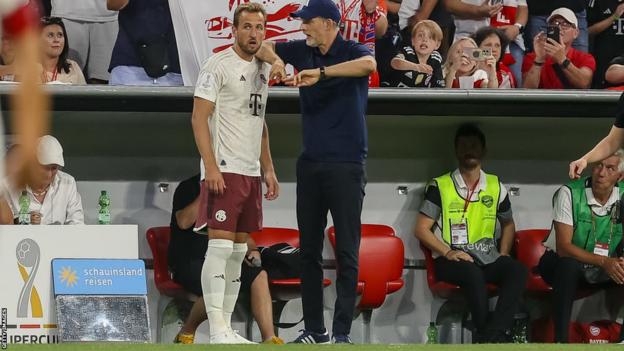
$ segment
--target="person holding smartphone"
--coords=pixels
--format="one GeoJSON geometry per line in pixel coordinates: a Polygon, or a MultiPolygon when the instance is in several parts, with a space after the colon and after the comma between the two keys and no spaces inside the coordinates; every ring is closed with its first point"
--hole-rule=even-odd
{"type": "Polygon", "coordinates": [[[527,54],[523,63],[523,88],[556,89],[586,89],[590,87],[596,64],[594,57],[590,54],[577,50],[572,47],[573,42],[579,34],[578,21],[573,11],[562,7],[553,11],[547,20],[548,26],[546,34],[542,31],[535,36],[533,42],[534,52],[527,54]]]}
{"type": "Polygon", "coordinates": [[[446,88],[460,88],[464,89],[479,88],[498,88],[498,80],[496,72],[496,61],[494,57],[480,49],[472,38],[465,37],[458,40],[450,47],[447,59],[443,67],[446,88]],[[485,67],[482,69],[478,66],[485,67]]]}

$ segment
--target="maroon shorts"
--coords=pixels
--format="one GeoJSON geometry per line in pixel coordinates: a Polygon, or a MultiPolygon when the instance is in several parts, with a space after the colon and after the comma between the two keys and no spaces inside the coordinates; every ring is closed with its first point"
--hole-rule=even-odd
{"type": "Polygon", "coordinates": [[[217,230],[222,230],[235,233],[240,232],[248,233],[262,229],[262,189],[260,177],[245,176],[233,173],[222,173],[226,188],[223,194],[217,195],[209,192],[206,188],[204,182],[201,183],[199,215],[195,225],[196,232],[206,227],[217,230]]]}

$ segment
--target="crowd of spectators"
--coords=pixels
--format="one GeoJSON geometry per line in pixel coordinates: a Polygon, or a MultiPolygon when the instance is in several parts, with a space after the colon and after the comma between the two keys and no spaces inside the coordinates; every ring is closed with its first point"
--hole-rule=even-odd
{"type": "MultiPolygon", "coordinates": [[[[529,0],[361,0],[359,40],[376,54],[378,67],[369,80],[371,87],[438,88],[470,88],[621,89],[624,85],[624,20],[620,18],[624,11],[624,2],[600,0],[545,1],[529,0]]],[[[77,2],[66,0],[43,0],[44,13],[52,16],[42,18],[42,43],[45,54],[41,61],[42,81],[70,84],[155,85],[183,85],[176,41],[168,3],[164,0],[85,0],[77,2]]],[[[10,37],[3,37],[0,49],[0,80],[19,80],[13,69],[14,55],[10,37]]]]}

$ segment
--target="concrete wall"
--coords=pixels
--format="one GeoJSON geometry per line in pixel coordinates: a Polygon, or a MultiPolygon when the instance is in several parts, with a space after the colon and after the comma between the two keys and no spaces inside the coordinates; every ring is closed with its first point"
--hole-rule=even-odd
{"type": "MultiPolygon", "coordinates": [[[[371,90],[368,115],[369,138],[368,184],[362,217],[364,223],[391,224],[405,243],[405,257],[412,268],[404,269],[405,288],[388,297],[384,305],[372,314],[372,342],[423,342],[425,330],[431,318],[432,301],[420,260],[422,255],[411,232],[421,199],[424,184],[431,178],[455,167],[452,140],[455,128],[462,122],[471,121],[479,124],[487,135],[489,152],[484,167],[486,171],[497,174],[508,187],[518,187],[518,194],[511,198],[517,229],[550,227],[550,199],[555,189],[567,179],[567,165],[608,133],[619,94],[608,92],[479,91],[393,90],[371,90]],[[408,195],[398,195],[397,186],[408,186],[408,195]]],[[[93,87],[50,87],[55,95],[53,131],[65,148],[66,170],[77,178],[88,224],[96,221],[98,191],[107,190],[111,193],[113,223],[137,223],[139,227],[140,257],[152,257],[144,237],[146,228],[168,224],[173,191],[178,182],[197,172],[199,162],[190,126],[191,90],[187,88],[166,89],[93,87]],[[169,183],[168,191],[161,193],[159,183],[169,183]]],[[[271,135],[272,152],[282,191],[279,200],[265,203],[265,226],[296,227],[294,166],[301,142],[296,90],[272,89],[267,120],[271,135]]],[[[575,307],[588,321],[605,311],[582,302],[575,307]]],[[[286,308],[283,321],[298,320],[301,314],[300,301],[292,301],[286,308]]],[[[331,287],[325,290],[325,314],[328,328],[336,291],[331,287]]],[[[362,317],[354,322],[353,337],[356,342],[362,341],[362,317]]],[[[158,294],[151,283],[150,288],[151,312],[155,319],[158,294]]],[[[287,339],[295,337],[297,327],[281,333],[287,339]]],[[[328,261],[334,258],[326,241],[324,256],[328,261]]],[[[325,276],[333,280],[336,271],[328,269],[325,276]]],[[[10,88],[0,86],[0,95],[10,88]]]]}

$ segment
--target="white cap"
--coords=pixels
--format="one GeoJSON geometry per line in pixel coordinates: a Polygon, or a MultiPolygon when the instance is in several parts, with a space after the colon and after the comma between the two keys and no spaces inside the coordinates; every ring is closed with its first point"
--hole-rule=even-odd
{"type": "Polygon", "coordinates": [[[549,21],[556,16],[560,16],[568,22],[572,24],[577,28],[578,28],[578,21],[576,16],[574,12],[568,8],[562,7],[561,8],[555,9],[550,15],[547,19],[547,22],[551,22],[549,21]]]}
{"type": "Polygon", "coordinates": [[[61,145],[58,140],[54,137],[50,135],[45,135],[39,139],[37,149],[37,156],[38,160],[41,165],[49,165],[54,164],[59,166],[64,167],[63,149],[61,145]]]}

